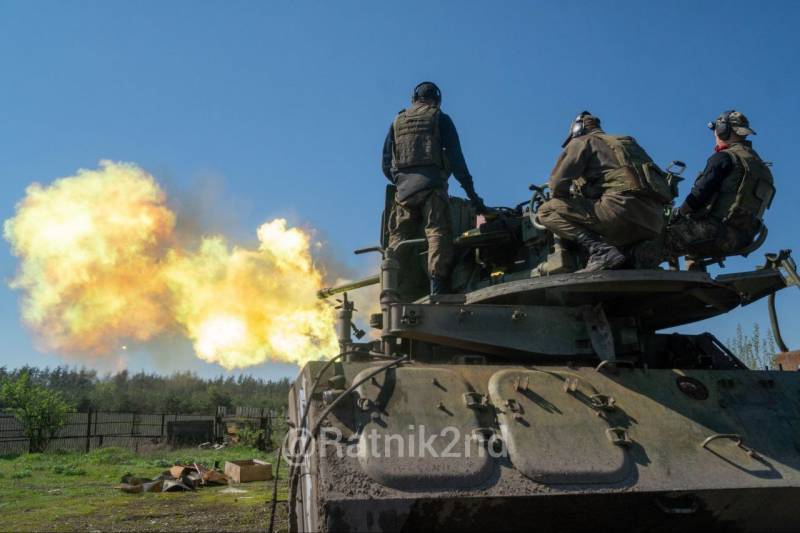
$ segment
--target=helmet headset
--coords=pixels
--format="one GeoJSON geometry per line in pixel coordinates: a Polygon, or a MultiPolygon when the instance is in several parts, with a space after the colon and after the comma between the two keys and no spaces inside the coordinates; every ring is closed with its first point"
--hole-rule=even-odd
{"type": "Polygon", "coordinates": [[[430,81],[424,81],[415,86],[412,92],[412,103],[421,98],[432,98],[437,102],[441,102],[441,92],[437,85],[430,81]],[[432,89],[433,94],[430,93],[432,89]]]}

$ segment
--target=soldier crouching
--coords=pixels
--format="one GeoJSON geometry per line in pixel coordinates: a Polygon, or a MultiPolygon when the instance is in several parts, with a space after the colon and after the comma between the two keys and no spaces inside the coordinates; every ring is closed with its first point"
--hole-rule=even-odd
{"type": "MultiPolygon", "coordinates": [[[[600,127],[600,119],[585,111],[575,119],[568,137],[562,146],[563,150],[549,179],[552,198],[540,207],[537,214],[539,222],[559,238],[576,243],[588,252],[589,258],[586,267],[578,272],[621,268],[628,260],[618,247],[657,238],[664,229],[664,205],[671,201],[671,193],[664,174],[633,138],[607,135],[600,127]]],[[[556,266],[549,258],[539,271],[544,275],[567,271],[560,262],[556,266]]],[[[563,244],[557,240],[553,257],[558,255],[563,244]]]]}

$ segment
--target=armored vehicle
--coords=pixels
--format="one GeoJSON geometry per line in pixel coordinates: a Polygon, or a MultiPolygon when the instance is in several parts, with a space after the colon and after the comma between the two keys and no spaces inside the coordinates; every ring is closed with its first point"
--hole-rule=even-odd
{"type": "MultiPolygon", "coordinates": [[[[747,272],[711,276],[705,272],[644,268],[638,250],[628,250],[632,264],[622,270],[540,276],[537,267],[552,249],[552,238],[536,221],[536,211],[547,192],[536,187],[532,199],[478,221],[465,200],[451,199],[459,256],[453,279],[455,293],[431,298],[414,281],[415,265],[400,267],[395,252],[382,246],[356,251],[382,253],[381,275],[321,292],[321,298],[344,293],[337,308],[337,332],[342,352],[306,365],[290,389],[290,433],[283,447],[290,466],[290,527],[295,531],[536,530],[540,531],[615,530],[654,531],[698,530],[783,531],[800,530],[800,373],[749,369],[711,333],[690,335],[663,331],[719,315],[768,296],[773,312],[775,292],[800,282],[788,251],[767,255],[767,264],[747,272]],[[380,338],[366,342],[353,322],[354,307],[345,291],[380,282],[380,312],[369,317],[380,338]]],[[[413,261],[424,265],[424,239],[405,241],[413,261]]]]}

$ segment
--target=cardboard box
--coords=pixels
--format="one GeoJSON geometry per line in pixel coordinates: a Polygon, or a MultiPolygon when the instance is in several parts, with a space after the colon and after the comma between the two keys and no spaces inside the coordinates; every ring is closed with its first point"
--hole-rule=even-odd
{"type": "Polygon", "coordinates": [[[175,465],[170,468],[169,472],[172,476],[177,479],[181,478],[185,474],[187,474],[190,470],[189,468],[183,465],[175,465]]]}
{"type": "Polygon", "coordinates": [[[272,479],[272,464],[253,459],[248,460],[226,461],[224,471],[226,475],[231,483],[243,483],[255,481],[266,481],[272,479]]]}

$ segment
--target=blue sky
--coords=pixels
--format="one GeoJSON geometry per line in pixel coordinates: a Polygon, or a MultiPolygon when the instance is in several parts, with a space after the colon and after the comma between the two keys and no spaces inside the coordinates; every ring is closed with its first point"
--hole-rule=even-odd
{"type": "MultiPolygon", "coordinates": [[[[252,242],[257,224],[280,215],[316,229],[333,252],[355,270],[367,270],[371,264],[349,255],[351,249],[376,242],[384,183],[379,166],[379,150],[392,116],[407,104],[411,88],[421,80],[434,79],[444,92],[443,108],[454,118],[477,189],[489,205],[514,205],[526,198],[528,183],[545,181],[572,117],[585,108],[602,117],[606,131],[634,135],[659,164],[683,158],[690,178],[701,169],[714,144],[705,124],[726,108],[746,112],[758,134],[753,141],[764,158],[772,161],[779,193],[766,219],[771,230],[765,247],[749,258],[729,260],[728,271],[762,264],[764,251],[797,247],[797,178],[793,169],[800,79],[796,33],[800,2],[593,1],[545,2],[193,2],[0,1],[0,218],[9,219],[30,181],[47,182],[106,159],[136,162],[158,177],[180,212],[209,232],[223,232],[242,243],[252,242]]],[[[58,356],[39,353],[18,318],[17,293],[0,287],[0,335],[5,343],[0,365],[58,365],[58,356]]],[[[130,351],[128,367],[162,371],[189,368],[211,376],[222,369],[194,360],[186,343],[168,339],[176,355],[157,361],[146,347],[130,351]]],[[[710,330],[723,340],[733,335],[737,323],[767,325],[765,303],[759,302],[728,316],[683,329],[690,331],[710,330]]],[[[779,296],[787,343],[800,348],[799,292],[793,289],[779,296]]],[[[269,377],[295,374],[295,366],[265,365],[247,371],[269,377]]],[[[0,277],[11,279],[17,265],[5,244],[0,251],[0,277]]]]}

